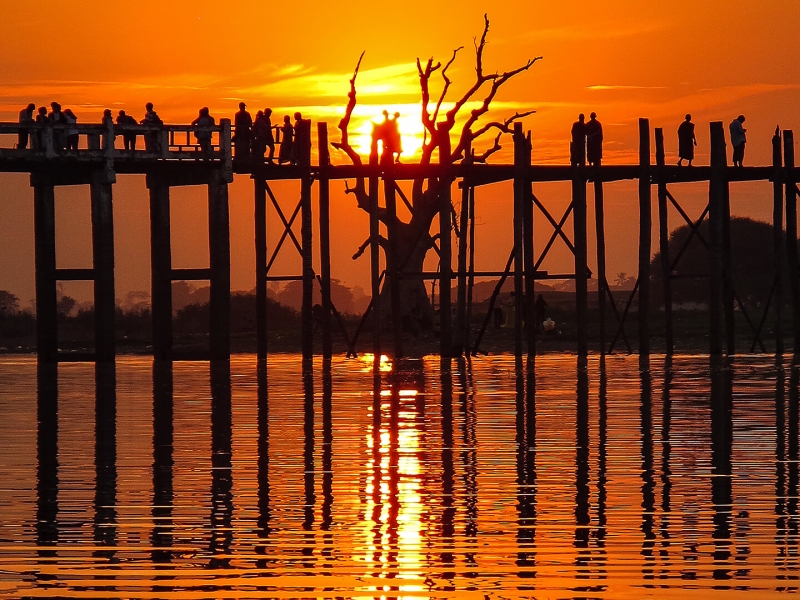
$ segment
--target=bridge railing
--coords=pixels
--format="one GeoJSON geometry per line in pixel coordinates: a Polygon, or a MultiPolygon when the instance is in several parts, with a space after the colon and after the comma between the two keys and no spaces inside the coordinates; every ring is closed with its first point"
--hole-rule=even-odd
{"type": "Polygon", "coordinates": [[[193,160],[216,161],[230,164],[231,158],[231,125],[229,119],[221,119],[219,125],[208,127],[198,127],[190,125],[126,125],[106,124],[0,123],[0,158],[15,158],[48,159],[65,158],[89,160],[130,158],[148,160],[193,160]],[[207,151],[203,151],[197,137],[199,133],[210,133],[210,142],[207,151]],[[124,136],[135,139],[139,149],[124,150],[124,136]],[[67,137],[77,134],[77,149],[66,150],[67,137]],[[24,138],[26,142],[24,149],[18,146],[24,138]],[[138,144],[143,141],[143,147],[138,144]]]}

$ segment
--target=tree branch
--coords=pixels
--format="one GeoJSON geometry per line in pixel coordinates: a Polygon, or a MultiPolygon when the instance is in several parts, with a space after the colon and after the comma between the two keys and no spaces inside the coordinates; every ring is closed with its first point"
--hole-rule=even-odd
{"type": "Polygon", "coordinates": [[[491,122],[484,125],[474,132],[469,131],[467,135],[462,134],[462,137],[451,158],[453,161],[458,160],[462,157],[468,141],[471,142],[485,134],[492,129],[498,129],[499,132],[492,148],[482,155],[478,155],[483,159],[479,161],[477,156],[476,162],[485,162],[487,158],[497,151],[501,149],[499,145],[499,138],[502,133],[512,133],[511,125],[516,121],[537,112],[535,110],[531,110],[520,113],[517,113],[502,122],[491,122]]]}

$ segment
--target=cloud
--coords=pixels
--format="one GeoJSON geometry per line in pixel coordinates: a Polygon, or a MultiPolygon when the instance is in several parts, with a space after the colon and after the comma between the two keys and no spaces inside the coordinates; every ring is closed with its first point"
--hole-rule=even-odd
{"type": "Polygon", "coordinates": [[[667,89],[663,86],[652,86],[630,85],[592,85],[587,87],[587,89],[593,91],[622,90],[636,90],[659,89],[667,89]]]}

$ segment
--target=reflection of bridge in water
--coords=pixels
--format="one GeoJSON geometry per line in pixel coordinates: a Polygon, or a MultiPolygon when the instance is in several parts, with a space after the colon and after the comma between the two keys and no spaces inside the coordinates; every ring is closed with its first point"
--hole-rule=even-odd
{"type": "MultiPolygon", "coordinates": [[[[771,309],[774,314],[775,350],[782,353],[781,309],[783,288],[789,287],[796,348],[800,348],[800,311],[797,250],[796,181],[792,131],[775,132],[772,166],[728,168],[723,125],[711,122],[711,167],[665,166],[662,129],[655,129],[655,164],[651,164],[650,122],[640,119],[639,164],[593,167],[531,165],[530,133],[525,137],[520,123],[514,125],[514,164],[500,165],[473,164],[469,159],[450,165],[449,148],[440,164],[380,166],[375,155],[368,165],[331,165],[326,123],[318,123],[317,164],[311,164],[310,151],[294,165],[277,165],[253,159],[237,160],[232,149],[230,121],[225,119],[212,129],[211,149],[204,153],[191,141],[192,126],[139,127],[108,125],[74,125],[84,142],[80,150],[56,151],[53,125],[24,125],[38,141],[38,150],[0,148],[0,172],[30,172],[34,196],[36,267],[37,349],[40,361],[87,359],[107,362],[115,357],[114,237],[111,193],[117,174],[145,174],[150,195],[153,352],[156,358],[173,359],[171,283],[176,280],[207,280],[210,284],[210,357],[218,359],[230,356],[230,244],[228,188],[234,173],[250,175],[254,182],[258,356],[267,354],[267,281],[302,280],[302,349],[305,356],[312,356],[314,321],[312,293],[316,281],[321,287],[322,354],[332,354],[332,320],[337,319],[351,355],[365,322],[381,323],[382,302],[375,302],[384,284],[396,306],[401,277],[422,277],[439,281],[441,355],[477,352],[503,281],[512,277],[515,291],[515,353],[535,354],[536,328],[524,326],[524,314],[534,315],[534,281],[546,279],[575,279],[577,352],[588,352],[587,183],[593,182],[596,237],[600,351],[611,351],[620,339],[633,351],[624,327],[635,299],[638,310],[638,352],[646,357],[650,350],[651,185],[657,185],[659,231],[667,354],[674,350],[671,280],[685,247],[673,258],[668,250],[668,206],[672,206],[709,251],[710,307],[710,353],[735,353],[734,310],[736,304],[752,331],[752,346],[766,351],[761,334],[771,309]],[[369,179],[372,301],[353,336],[342,327],[330,295],[329,181],[360,177],[369,179]],[[731,282],[729,183],[741,181],[770,181],[774,192],[774,284],[760,320],[742,303],[731,282]],[[453,264],[452,234],[440,237],[440,268],[436,273],[403,273],[391,224],[396,221],[396,193],[413,210],[399,185],[400,181],[432,177],[460,184],[461,213],[455,214],[448,185],[440,194],[439,229],[454,232],[459,241],[455,270],[453,264]],[[603,182],[636,179],[639,183],[638,279],[622,310],[618,308],[606,278],[603,182]],[[505,269],[497,273],[474,269],[474,208],[476,187],[503,181],[513,181],[513,242],[505,269]],[[172,268],[170,229],[170,187],[205,184],[208,188],[209,267],[197,269],[172,268]],[[90,185],[94,266],[83,269],[56,268],[54,187],[80,184],[90,185]],[[95,352],[89,356],[61,355],[58,350],[57,319],[57,281],[85,280],[94,282],[95,352]],[[669,184],[708,181],[709,202],[697,220],[689,216],[669,190],[669,184]],[[572,201],[559,219],[534,195],[533,183],[567,181],[572,183],[572,201]],[[478,335],[472,336],[472,286],[478,277],[500,277],[478,335]],[[302,273],[290,276],[270,276],[270,267],[282,245],[289,240],[302,256],[302,273]],[[574,273],[549,273],[539,268],[551,247],[560,237],[574,255],[574,273]],[[285,212],[269,185],[274,180],[298,180],[301,185],[300,199],[290,213],[285,212]],[[267,197],[285,228],[270,257],[267,251],[267,197]],[[540,211],[553,230],[541,254],[534,255],[534,211],[540,211]],[[116,138],[132,131],[158,141],[141,151],[120,150],[116,138]],[[314,271],[312,187],[318,187],[319,252],[320,274],[314,271]],[[381,270],[379,207],[388,212],[386,270],[381,270]],[[782,283],[779,265],[787,256],[790,281],[782,283]],[[699,232],[700,223],[709,219],[709,240],[699,232]],[[613,319],[614,336],[607,336],[606,318],[613,319]],[[574,226],[571,237],[564,227],[571,214],[574,226]],[[381,207],[379,181],[384,183],[385,206],[381,207]],[[452,297],[452,280],[457,280],[455,303],[452,297]],[[300,239],[293,228],[299,216],[300,239]]],[[[391,310],[394,353],[402,356],[402,329],[399,311],[391,310]]],[[[372,326],[372,351],[379,357],[382,343],[380,326],[372,326]]],[[[0,135],[16,137],[21,125],[0,123],[0,135]]]]}

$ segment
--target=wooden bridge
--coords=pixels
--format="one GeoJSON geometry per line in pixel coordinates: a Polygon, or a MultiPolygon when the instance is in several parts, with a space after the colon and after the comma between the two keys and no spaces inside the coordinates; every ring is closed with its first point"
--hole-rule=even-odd
{"type": "MultiPolygon", "coordinates": [[[[331,355],[332,318],[339,318],[330,299],[331,270],[329,224],[329,181],[362,177],[369,181],[372,302],[354,336],[345,335],[349,353],[355,353],[358,336],[370,312],[372,323],[381,323],[379,296],[382,282],[389,286],[392,303],[397,303],[402,267],[398,264],[391,223],[396,220],[395,192],[385,193],[385,208],[388,213],[386,270],[381,273],[379,250],[379,184],[401,193],[397,181],[431,177],[461,184],[461,214],[454,214],[448,185],[442,188],[439,231],[458,231],[459,249],[453,270],[452,234],[440,236],[440,270],[435,273],[410,274],[440,281],[441,355],[477,352],[489,315],[475,341],[470,339],[472,289],[475,277],[501,277],[489,306],[493,306],[503,280],[512,276],[515,290],[515,352],[535,354],[536,331],[523,326],[523,314],[534,314],[534,281],[544,279],[574,279],[579,355],[588,353],[587,183],[593,184],[601,351],[612,351],[634,300],[638,303],[638,352],[644,360],[650,352],[649,312],[651,239],[651,188],[657,186],[660,252],[664,283],[666,351],[673,353],[671,281],[678,257],[670,257],[668,242],[668,206],[672,206],[710,252],[710,353],[734,354],[734,304],[738,299],[730,279],[730,182],[761,181],[772,183],[775,272],[771,301],[777,354],[784,351],[780,299],[784,286],[789,288],[794,328],[794,348],[800,352],[800,269],[797,257],[797,184],[792,131],[775,132],[772,165],[763,167],[728,167],[723,123],[711,122],[711,164],[707,167],[665,166],[663,132],[655,128],[655,164],[651,156],[651,131],[647,118],[639,121],[639,164],[586,167],[532,165],[530,137],[517,122],[514,131],[514,164],[499,165],[474,164],[469,159],[450,165],[449,138],[445,137],[438,165],[380,165],[375,154],[366,165],[331,165],[327,124],[318,122],[317,164],[312,164],[310,151],[292,165],[278,165],[249,157],[237,160],[231,143],[231,121],[223,118],[218,126],[203,128],[213,136],[209,150],[203,152],[191,139],[198,128],[185,125],[141,126],[73,125],[82,141],[78,150],[60,150],[54,142],[63,126],[0,123],[0,144],[27,129],[36,149],[0,148],[0,172],[30,172],[34,196],[37,334],[37,351],[40,362],[83,359],[112,362],[115,353],[114,229],[112,215],[112,191],[117,173],[145,175],[150,195],[153,350],[156,359],[173,359],[171,283],[176,280],[208,280],[210,284],[210,358],[218,359],[230,356],[230,244],[228,192],[234,173],[250,175],[254,182],[258,356],[267,357],[267,280],[303,280],[302,345],[304,357],[313,356],[312,290],[316,282],[322,287],[322,355],[331,355]],[[639,180],[638,279],[623,311],[618,310],[606,278],[603,182],[639,180]],[[474,217],[475,187],[502,181],[513,181],[513,246],[504,272],[476,272],[472,253],[475,241],[474,217]],[[170,187],[202,184],[208,187],[209,269],[172,269],[170,229],[170,187]],[[94,266],[86,269],[56,269],[54,190],[57,185],[90,185],[94,266]],[[90,356],[62,355],[58,351],[56,282],[67,280],[94,281],[95,352],[90,356]],[[709,202],[699,218],[691,219],[667,187],[680,183],[706,181],[709,185],[709,202]],[[560,220],[535,196],[534,183],[571,181],[572,200],[560,220]],[[563,239],[574,255],[574,273],[548,273],[538,268],[557,237],[563,239]],[[287,237],[302,256],[302,272],[295,276],[270,277],[271,264],[287,237]],[[268,182],[288,179],[301,181],[300,200],[287,218],[268,182]],[[269,260],[267,250],[267,197],[275,208],[285,229],[269,260]],[[534,256],[533,211],[541,211],[553,230],[540,256],[534,256]],[[320,273],[313,272],[312,186],[318,187],[320,273]],[[121,136],[133,132],[150,140],[143,150],[120,150],[121,136]],[[607,345],[606,300],[610,301],[617,333],[607,345]],[[790,282],[782,282],[779,266],[782,256],[788,256],[790,282]],[[702,238],[698,225],[709,219],[709,241],[702,238]],[[574,226],[571,238],[563,226],[572,213],[574,226]],[[298,240],[292,226],[299,215],[301,234],[298,240]],[[455,279],[457,293],[454,320],[452,286],[455,279]]],[[[395,355],[403,355],[399,311],[392,310],[392,339],[395,355]]],[[[771,306],[767,305],[758,325],[738,302],[753,330],[753,349],[758,343],[771,306]]],[[[371,351],[381,355],[381,327],[373,325],[371,351]]]]}

